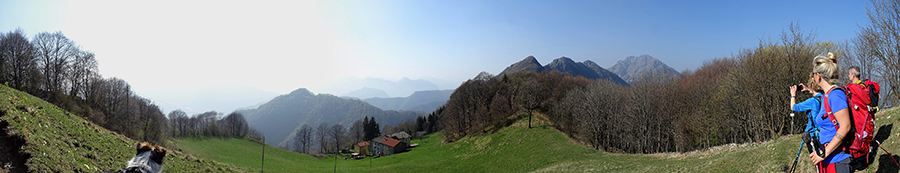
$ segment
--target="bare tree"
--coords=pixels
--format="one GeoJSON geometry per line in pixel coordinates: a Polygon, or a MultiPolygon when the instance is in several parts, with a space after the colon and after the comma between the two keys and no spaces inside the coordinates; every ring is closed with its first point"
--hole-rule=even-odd
{"type": "Polygon", "coordinates": [[[883,105],[896,105],[900,99],[900,95],[898,95],[898,89],[900,89],[900,15],[896,15],[900,8],[900,1],[892,0],[871,0],[872,6],[867,9],[867,16],[870,22],[868,25],[864,26],[860,29],[858,45],[860,53],[864,56],[870,56],[878,60],[883,64],[882,79],[882,93],[883,105]]]}
{"type": "Polygon", "coordinates": [[[221,128],[226,132],[226,136],[237,137],[244,137],[249,129],[247,122],[242,113],[232,112],[220,121],[221,128]]]}
{"type": "Polygon", "coordinates": [[[28,88],[35,86],[25,86],[28,79],[37,76],[31,76],[29,72],[36,66],[35,47],[26,39],[24,31],[18,29],[0,36],[0,55],[4,62],[2,65],[4,80],[8,80],[11,81],[11,87],[22,90],[28,88]]]}
{"type": "Polygon", "coordinates": [[[304,124],[304,125],[297,129],[294,135],[293,141],[294,141],[293,145],[294,149],[294,151],[300,153],[309,154],[309,149],[311,144],[312,136],[313,129],[306,124],[304,124]]]}
{"type": "Polygon", "coordinates": [[[78,52],[78,48],[75,43],[66,37],[60,32],[51,33],[47,32],[42,32],[35,37],[33,43],[34,43],[39,60],[40,69],[45,79],[44,78],[45,85],[41,88],[52,93],[57,92],[62,88],[65,70],[75,56],[78,52]]]}
{"type": "Polygon", "coordinates": [[[321,123],[316,129],[315,133],[317,140],[319,143],[319,147],[320,153],[328,153],[327,149],[328,139],[327,141],[329,132],[328,125],[327,123],[321,123]]]}
{"type": "Polygon", "coordinates": [[[89,82],[93,77],[97,75],[98,67],[97,68],[98,62],[95,60],[95,56],[93,52],[81,51],[77,51],[72,61],[70,66],[68,66],[66,74],[69,88],[69,95],[73,97],[82,98],[86,98],[86,89],[89,82]]]}
{"type": "Polygon", "coordinates": [[[356,120],[350,128],[348,132],[349,133],[349,137],[353,140],[354,143],[358,143],[359,142],[363,139],[364,135],[364,121],[362,120],[356,120]]]}
{"type": "Polygon", "coordinates": [[[195,129],[203,135],[208,136],[213,136],[217,137],[221,136],[220,129],[218,124],[216,120],[219,114],[214,111],[210,111],[194,116],[197,120],[197,124],[195,124],[195,129]]]}
{"type": "Polygon", "coordinates": [[[539,83],[535,82],[531,80],[528,80],[520,85],[518,91],[518,96],[515,98],[518,98],[521,106],[527,110],[529,115],[529,121],[528,128],[531,128],[532,117],[533,117],[532,113],[534,109],[540,108],[542,102],[548,98],[550,93],[547,88],[539,83]]]}
{"type": "Polygon", "coordinates": [[[340,152],[340,149],[343,143],[342,143],[347,130],[346,129],[343,125],[337,124],[335,124],[330,128],[328,133],[334,143],[334,148],[335,148],[334,152],[340,152]]]}
{"type": "Polygon", "coordinates": [[[187,113],[181,110],[172,110],[168,115],[169,121],[172,123],[169,123],[171,127],[171,135],[175,137],[178,137],[186,135],[187,128],[189,117],[188,119],[187,113]]]}

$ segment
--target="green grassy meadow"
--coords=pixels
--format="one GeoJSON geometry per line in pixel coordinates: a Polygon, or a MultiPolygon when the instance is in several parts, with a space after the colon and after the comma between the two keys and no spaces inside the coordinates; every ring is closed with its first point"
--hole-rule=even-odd
{"type": "MultiPolygon", "coordinates": [[[[280,172],[490,172],[780,172],[789,167],[795,157],[800,143],[798,134],[760,143],[725,145],[706,150],[685,153],[625,154],[603,152],[582,146],[570,140],[562,133],[548,125],[543,116],[539,116],[538,125],[531,129],[525,128],[527,120],[521,120],[513,125],[491,134],[471,136],[451,143],[442,143],[440,132],[420,139],[414,139],[411,143],[419,143],[418,147],[412,148],[407,152],[373,159],[369,158],[362,160],[336,160],[332,157],[320,159],[309,155],[297,154],[271,147],[266,148],[265,172],[280,172]]],[[[186,152],[195,153],[197,157],[207,158],[245,168],[254,172],[260,170],[260,143],[242,139],[183,138],[176,141],[186,152]]],[[[891,128],[890,134],[896,134],[900,131],[892,126],[900,121],[900,111],[894,109],[879,113],[876,125],[884,129],[891,128]]],[[[897,168],[883,151],[879,150],[876,160],[867,170],[860,172],[896,172],[897,168]]],[[[797,172],[815,172],[808,158],[808,153],[803,152],[799,160],[797,172]]],[[[887,137],[883,146],[890,152],[900,152],[900,146],[893,137],[887,137]]]]}

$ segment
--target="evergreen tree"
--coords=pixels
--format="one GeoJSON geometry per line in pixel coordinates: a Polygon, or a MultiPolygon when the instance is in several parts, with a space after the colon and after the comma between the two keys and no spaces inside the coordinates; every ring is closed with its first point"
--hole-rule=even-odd
{"type": "Polygon", "coordinates": [[[363,124],[364,128],[364,141],[368,141],[380,135],[380,129],[378,124],[375,120],[374,117],[365,117],[364,120],[363,124]]]}

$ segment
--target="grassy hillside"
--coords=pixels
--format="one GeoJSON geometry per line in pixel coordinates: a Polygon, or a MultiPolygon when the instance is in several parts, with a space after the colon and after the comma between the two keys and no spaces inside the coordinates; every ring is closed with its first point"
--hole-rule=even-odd
{"type": "MultiPolygon", "coordinates": [[[[192,138],[180,138],[175,140],[178,146],[186,153],[193,153],[196,157],[216,160],[228,164],[245,168],[249,172],[260,172],[263,145],[256,141],[240,138],[226,138],[226,139],[202,137],[194,137],[192,138]]],[[[264,168],[266,172],[296,172],[300,171],[309,172],[325,172],[332,171],[334,159],[318,159],[310,155],[299,154],[273,147],[269,145],[265,145],[265,150],[266,162],[264,168]]]]}
{"type": "MultiPolygon", "coordinates": [[[[440,142],[440,134],[427,135],[424,139],[414,139],[412,143],[420,143],[419,147],[411,148],[409,152],[374,159],[356,160],[335,160],[331,158],[320,159],[307,155],[296,154],[270,147],[266,148],[265,171],[284,172],[324,172],[331,171],[336,163],[338,172],[586,172],[780,172],[790,166],[795,156],[800,143],[799,136],[790,136],[760,143],[725,145],[706,150],[686,153],[636,154],[621,154],[598,151],[576,144],[562,133],[549,126],[543,116],[537,116],[539,125],[531,129],[525,128],[526,120],[521,120],[510,127],[502,129],[492,134],[474,137],[467,137],[452,143],[446,144],[440,142]]],[[[242,139],[185,138],[177,140],[179,144],[187,152],[197,153],[197,157],[213,159],[255,171],[259,170],[261,146],[257,143],[242,139]]],[[[875,133],[885,143],[883,147],[893,154],[900,153],[900,144],[888,134],[898,134],[898,129],[893,129],[893,124],[900,122],[900,111],[893,109],[878,114],[877,125],[882,131],[875,133]]],[[[887,154],[879,150],[874,162],[866,172],[897,172],[897,166],[892,166],[892,162],[887,154]]],[[[806,154],[801,154],[797,172],[815,172],[806,154]]]]}
{"type": "MultiPolygon", "coordinates": [[[[0,172],[10,171],[15,172],[29,171],[36,172],[96,172],[120,169],[126,167],[126,161],[135,155],[134,145],[137,141],[132,140],[98,126],[42,100],[23,92],[0,85],[0,131],[0,172]]],[[[165,157],[164,170],[170,172],[241,172],[232,166],[206,160],[202,160],[175,152],[171,152],[165,157]]]]}

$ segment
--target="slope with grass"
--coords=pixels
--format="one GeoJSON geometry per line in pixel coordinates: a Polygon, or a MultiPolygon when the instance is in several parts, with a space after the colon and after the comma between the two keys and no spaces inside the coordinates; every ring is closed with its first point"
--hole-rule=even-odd
{"type": "MultiPolygon", "coordinates": [[[[332,157],[318,158],[312,156],[293,153],[267,146],[264,170],[278,172],[326,172],[336,168],[336,172],[781,172],[790,166],[796,155],[800,144],[799,136],[788,136],[773,140],[749,144],[733,144],[715,147],[707,150],[684,153],[636,154],[624,154],[603,152],[579,145],[551,126],[543,114],[536,114],[536,126],[530,129],[526,127],[527,119],[521,119],[512,125],[489,134],[471,135],[451,143],[441,143],[441,133],[428,135],[422,139],[415,139],[411,142],[421,144],[407,152],[384,157],[359,160],[336,160],[332,157]]],[[[259,143],[242,139],[183,138],[178,140],[179,146],[201,158],[209,158],[258,172],[260,165],[261,148],[259,143]]],[[[900,153],[900,143],[889,134],[897,134],[899,130],[892,127],[900,121],[900,111],[893,109],[879,113],[876,124],[880,128],[875,137],[880,141],[885,141],[883,147],[891,152],[900,153]]],[[[898,167],[891,161],[890,157],[900,160],[897,155],[889,155],[879,150],[872,165],[865,172],[897,172],[898,167]]],[[[815,172],[807,154],[800,155],[797,172],[815,172]]],[[[523,113],[519,118],[525,117],[523,113]]]]}
{"type": "Polygon", "coordinates": [[[232,165],[242,167],[251,172],[260,172],[262,161],[263,145],[265,148],[265,164],[263,168],[264,172],[295,172],[299,171],[308,172],[325,172],[333,170],[334,159],[319,159],[313,156],[295,153],[270,146],[261,144],[260,142],[244,138],[227,138],[223,139],[219,138],[201,137],[187,137],[174,140],[176,143],[185,153],[192,153],[197,157],[215,160],[232,165]]]}
{"type": "MultiPolygon", "coordinates": [[[[0,159],[0,172],[95,172],[117,170],[125,167],[128,160],[135,155],[134,146],[137,142],[87,121],[77,116],[29,94],[0,85],[0,159]]],[[[164,170],[172,172],[242,172],[239,168],[207,160],[202,160],[176,152],[169,152],[164,161],[164,170]]]]}

